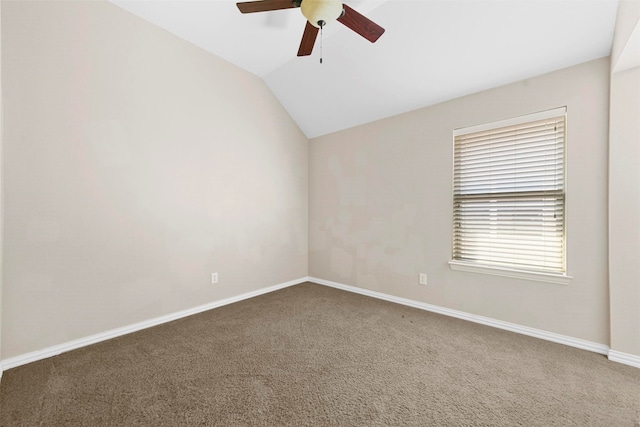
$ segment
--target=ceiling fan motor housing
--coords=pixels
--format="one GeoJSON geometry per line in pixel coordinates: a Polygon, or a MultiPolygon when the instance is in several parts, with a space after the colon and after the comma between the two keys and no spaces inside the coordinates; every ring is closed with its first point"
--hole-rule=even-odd
{"type": "Polygon", "coordinates": [[[302,13],[312,25],[319,28],[336,20],[341,17],[344,12],[342,2],[339,0],[300,0],[300,7],[302,13]]]}

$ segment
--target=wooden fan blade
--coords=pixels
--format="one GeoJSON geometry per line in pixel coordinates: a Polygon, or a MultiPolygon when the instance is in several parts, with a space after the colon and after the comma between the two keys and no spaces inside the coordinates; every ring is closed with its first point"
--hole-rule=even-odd
{"type": "Polygon", "coordinates": [[[257,0],[259,1],[240,2],[236,4],[241,13],[250,13],[268,11],[292,8],[299,7],[299,2],[297,6],[292,0],[257,0]]]}
{"type": "Polygon", "coordinates": [[[309,21],[307,21],[297,56],[307,56],[311,54],[316,40],[318,31],[319,29],[311,24],[309,21]]]}
{"type": "Polygon", "coordinates": [[[352,30],[373,43],[384,33],[385,29],[375,23],[345,4],[343,4],[344,14],[337,20],[352,30]]]}

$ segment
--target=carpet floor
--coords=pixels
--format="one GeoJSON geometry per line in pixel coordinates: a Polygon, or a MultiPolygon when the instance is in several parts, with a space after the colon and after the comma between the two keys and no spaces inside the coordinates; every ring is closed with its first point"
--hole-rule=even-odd
{"type": "Polygon", "coordinates": [[[6,371],[0,385],[0,426],[136,426],[189,426],[193,425],[256,426],[640,426],[640,369],[612,362],[601,355],[311,283],[304,283],[6,371]]]}

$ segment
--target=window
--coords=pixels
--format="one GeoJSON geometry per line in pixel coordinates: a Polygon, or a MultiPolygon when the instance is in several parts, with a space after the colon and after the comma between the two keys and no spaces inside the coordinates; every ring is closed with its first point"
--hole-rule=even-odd
{"type": "Polygon", "coordinates": [[[454,130],[453,227],[453,255],[452,268],[562,283],[566,283],[565,210],[565,140],[566,107],[501,122],[454,130]]]}

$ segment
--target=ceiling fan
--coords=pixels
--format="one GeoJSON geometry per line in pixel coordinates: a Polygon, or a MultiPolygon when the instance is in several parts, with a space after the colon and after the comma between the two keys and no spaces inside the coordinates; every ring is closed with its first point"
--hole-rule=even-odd
{"type": "Polygon", "coordinates": [[[312,52],[319,29],[336,20],[371,42],[375,42],[385,32],[383,28],[348,6],[339,0],[259,0],[236,3],[241,13],[249,13],[269,11],[293,8],[299,8],[307,20],[297,56],[308,56],[312,52]]]}

